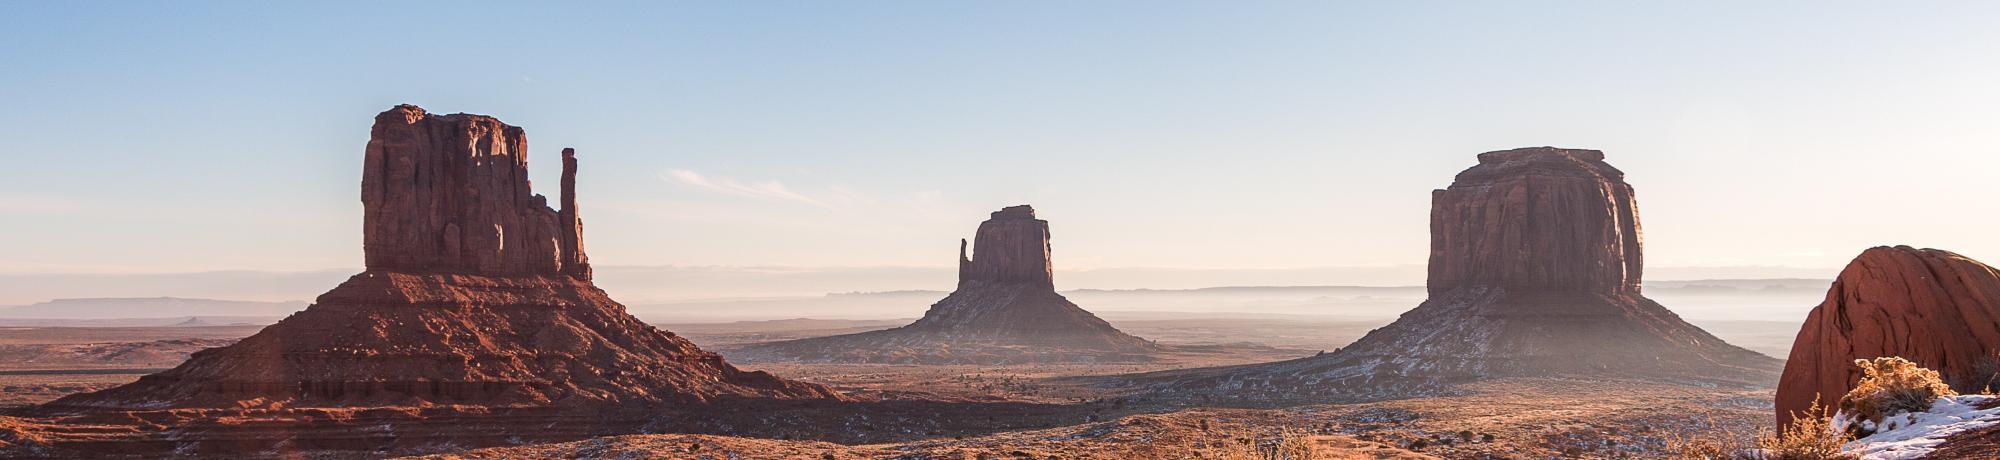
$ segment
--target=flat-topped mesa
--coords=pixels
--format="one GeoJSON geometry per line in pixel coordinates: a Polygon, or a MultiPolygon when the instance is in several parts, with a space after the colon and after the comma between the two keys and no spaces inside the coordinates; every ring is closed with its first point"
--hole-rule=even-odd
{"type": "Polygon", "coordinates": [[[981,223],[972,243],[973,256],[967,258],[965,241],[961,240],[960,259],[960,287],[975,282],[1004,283],[1020,283],[1053,286],[1049,239],[1050,235],[1048,221],[1036,219],[1034,209],[1027,204],[1004,208],[991,214],[990,219],[981,223]]]}
{"type": "Polygon", "coordinates": [[[524,130],[487,116],[465,114],[431,115],[415,105],[400,105],[376,116],[363,167],[364,249],[367,269],[431,272],[455,272],[494,275],[541,275],[564,274],[588,280],[590,272],[582,244],[574,190],[575,159],[573,150],[565,149],[560,212],[549,208],[546,198],[532,193],[527,170],[527,147],[524,130]]]}
{"type": "Polygon", "coordinates": [[[1622,172],[1605,163],[1602,151],[1537,147],[1482,153],[1477,165],[1460,173],[1448,188],[1434,191],[1431,225],[1433,235],[1427,286],[1433,296],[1463,287],[1482,286],[1522,291],[1615,293],[1639,293],[1642,267],[1642,238],[1632,187],[1624,181],[1622,172]]]}
{"type": "Polygon", "coordinates": [[[1449,188],[1433,191],[1429,296],[1422,304],[1338,350],[1309,358],[1268,364],[1165,372],[1141,376],[1127,381],[1153,388],[1233,394],[1260,389],[1282,395],[1367,399],[1432,395],[1446,386],[1483,379],[1518,377],[1583,376],[1761,385],[1775,377],[1780,362],[1722,341],[1638,292],[1642,250],[1633,191],[1618,170],[1603,162],[1603,152],[1541,147],[1481,153],[1477,165],[1458,174],[1449,188]]]}

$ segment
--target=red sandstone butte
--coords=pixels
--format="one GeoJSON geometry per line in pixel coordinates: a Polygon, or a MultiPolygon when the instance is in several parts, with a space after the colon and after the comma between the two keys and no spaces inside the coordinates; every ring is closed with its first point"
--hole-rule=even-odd
{"type": "Polygon", "coordinates": [[[1006,207],[990,214],[990,219],[981,223],[975,234],[974,247],[978,249],[978,260],[968,257],[966,242],[961,239],[959,264],[960,268],[959,286],[964,286],[970,283],[1019,283],[1053,288],[1049,225],[1047,221],[1036,218],[1034,209],[1028,205],[1006,207]]]}
{"type": "Polygon", "coordinates": [[[1427,287],[1433,295],[1467,287],[1488,286],[1523,291],[1596,292],[1610,294],[1639,292],[1643,261],[1637,207],[1632,187],[1623,181],[1624,173],[1605,163],[1602,151],[1543,148],[1529,148],[1479,154],[1479,164],[1458,174],[1450,187],[1434,191],[1431,218],[1432,239],[1427,287]]]}
{"type": "Polygon", "coordinates": [[[150,456],[149,446],[185,453],[227,455],[315,450],[421,450],[433,445],[465,446],[537,439],[561,439],[705,423],[698,408],[725,403],[844,400],[828,388],[737,368],[687,340],[639,321],[592,283],[583,245],[575,188],[577,162],[573,150],[564,149],[560,212],[529,189],[525,131],[487,116],[461,114],[437,116],[405,104],[378,115],[365,155],[362,193],[366,270],[319,297],[313,305],[232,345],[197,352],[181,365],[116,388],[64,397],[35,410],[56,419],[50,438],[74,453],[133,453],[150,456]],[[111,443],[91,438],[90,423],[121,424],[136,420],[150,422],[115,429],[127,435],[111,443]]]}
{"type": "Polygon", "coordinates": [[[364,251],[368,270],[467,271],[490,275],[573,274],[587,279],[590,271],[580,243],[580,224],[575,207],[574,151],[565,149],[561,212],[549,208],[544,197],[532,193],[528,177],[525,131],[488,116],[461,114],[434,116],[413,105],[401,105],[377,115],[365,153],[361,197],[364,207],[364,251]]]}
{"type": "Polygon", "coordinates": [[[1428,299],[1393,322],[1336,351],[1319,356],[1270,364],[1159,373],[1137,377],[1134,382],[1193,391],[1237,388],[1245,392],[1363,398],[1411,396],[1439,392],[1449,383],[1504,376],[1593,375],[1754,383],[1773,379],[1778,361],[1726,343],[1641,295],[1642,238],[1633,189],[1599,151],[1537,147],[1478,154],[1478,164],[1458,174],[1451,186],[1432,192],[1428,299]]]}
{"type": "Polygon", "coordinates": [[[2000,270],[1947,250],[1886,247],[1869,248],[1850,262],[1831,285],[1824,301],[1809,313],[1794,342],[1776,392],[1775,407],[1778,423],[1788,426],[1794,413],[1805,413],[1816,400],[1823,406],[1832,406],[1857,383],[1861,375],[1853,360],[1897,355],[1926,368],[1937,370],[1956,391],[1975,394],[1990,387],[1999,388],[2000,359],[2000,270]]]}
{"type": "Polygon", "coordinates": [[[966,241],[960,240],[958,289],[934,305],[916,322],[899,328],[846,335],[757,344],[728,352],[737,359],[782,361],[904,363],[978,363],[1144,361],[1161,348],[1150,341],[1124,333],[1058,294],[1053,287],[1049,223],[1037,217],[1033,208],[1024,204],[995,211],[979,226],[968,257],[966,241]]]}
{"type": "Polygon", "coordinates": [[[574,150],[564,149],[560,212],[529,188],[525,131],[488,116],[461,114],[434,116],[415,106],[401,105],[377,115],[365,153],[362,186],[364,248],[368,269],[320,297],[314,305],[231,346],[196,353],[185,364],[125,386],[62,398],[53,407],[232,407],[251,400],[258,405],[329,407],[442,403],[475,404],[567,404],[651,402],[702,402],[721,396],[827,397],[828,389],[738,370],[684,339],[640,322],[593,284],[581,240],[575,186],[577,163],[574,150]]]}

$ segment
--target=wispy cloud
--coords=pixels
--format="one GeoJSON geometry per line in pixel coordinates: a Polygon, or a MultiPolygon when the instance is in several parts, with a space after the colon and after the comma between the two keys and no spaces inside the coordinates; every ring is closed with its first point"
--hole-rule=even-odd
{"type": "Polygon", "coordinates": [[[794,202],[830,209],[837,207],[827,200],[813,197],[793,191],[780,182],[775,181],[743,182],[728,178],[710,178],[694,171],[681,169],[670,169],[660,174],[661,179],[713,192],[743,197],[794,202]]]}

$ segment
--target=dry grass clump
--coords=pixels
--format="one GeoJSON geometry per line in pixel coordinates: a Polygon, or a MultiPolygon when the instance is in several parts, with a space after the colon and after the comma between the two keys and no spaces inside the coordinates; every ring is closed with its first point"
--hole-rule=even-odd
{"type": "Polygon", "coordinates": [[[1856,422],[1848,424],[1848,431],[1857,436],[1866,436],[1888,416],[1904,413],[1924,412],[1930,410],[1934,401],[1940,397],[1958,396],[1956,392],[1941,379],[1937,371],[1926,369],[1900,357],[1882,357],[1856,360],[1855,364],[1863,369],[1864,375],[1855,387],[1839,400],[1839,409],[1843,416],[1856,422]]]}
{"type": "Polygon", "coordinates": [[[1774,432],[1767,428],[1751,439],[1729,429],[1722,428],[1677,436],[1667,439],[1666,458],[1678,460],[1851,460],[1857,458],[1854,454],[1842,451],[1842,447],[1855,438],[1834,428],[1825,409],[1816,402],[1803,414],[1795,414],[1794,422],[1788,427],[1774,432]]]}
{"type": "Polygon", "coordinates": [[[1232,437],[1234,442],[1225,442],[1193,450],[1191,458],[1205,460],[1311,460],[1318,454],[1318,447],[1308,434],[1298,431],[1288,429],[1271,436],[1254,436],[1247,433],[1232,437]]]}
{"type": "Polygon", "coordinates": [[[1711,422],[1712,429],[1695,431],[1687,433],[1672,433],[1667,436],[1665,454],[1669,459],[1680,460],[1750,460],[1748,442],[1751,438],[1725,426],[1716,425],[1711,422]]]}
{"type": "Polygon", "coordinates": [[[1756,440],[1760,460],[1820,460],[1853,459],[1858,457],[1850,453],[1843,452],[1842,447],[1855,438],[1850,434],[1833,428],[1830,418],[1818,403],[1814,402],[1805,414],[1796,414],[1791,425],[1775,432],[1767,431],[1759,434],[1756,440]]]}

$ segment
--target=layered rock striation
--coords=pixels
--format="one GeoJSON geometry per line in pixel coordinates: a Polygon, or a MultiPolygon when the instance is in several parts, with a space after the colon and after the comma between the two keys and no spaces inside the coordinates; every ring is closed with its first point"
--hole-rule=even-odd
{"type": "Polygon", "coordinates": [[[2000,270],[1950,251],[1899,246],[1869,248],[1850,262],[1830,287],[1824,301],[1809,313],[1795,340],[1776,392],[1775,411],[1780,425],[1788,425],[1795,414],[1805,414],[1816,400],[1823,407],[1833,407],[1862,377],[1854,360],[1897,355],[1940,373],[1947,383],[1961,393],[1973,394],[2000,387],[2000,270]]]}
{"type": "Polygon", "coordinates": [[[315,442],[344,449],[371,449],[425,442],[447,445],[625,432],[641,429],[663,414],[721,404],[842,400],[842,396],[820,386],[739,369],[684,339],[638,320],[591,282],[575,194],[575,151],[564,149],[561,210],[553,210],[528,187],[525,132],[490,117],[464,114],[433,116],[407,104],[379,114],[368,146],[363,170],[364,237],[367,269],[319,297],[313,305],[230,346],[196,352],[183,364],[120,387],[66,397],[36,409],[41,414],[98,420],[179,420],[140,426],[120,449],[156,445],[203,453],[277,452],[315,442]]]}
{"type": "Polygon", "coordinates": [[[1434,190],[1430,223],[1432,234],[1427,287],[1433,296],[1467,288],[1491,287],[1523,292],[1585,292],[1615,294],[1639,292],[1642,267],[1641,232],[1632,187],[1623,180],[1624,173],[1605,163],[1602,151],[1536,148],[1482,153],[1478,165],[1461,172],[1447,189],[1434,190]]]}
{"type": "Polygon", "coordinates": [[[996,211],[980,225],[971,245],[961,239],[957,289],[929,309],[922,318],[904,327],[863,333],[758,344],[726,351],[741,360],[779,361],[911,363],[974,363],[1143,361],[1160,348],[1157,344],[1122,332],[1054,291],[1048,221],[1037,218],[1032,207],[1023,204],[996,211]]]}
{"type": "Polygon", "coordinates": [[[1538,147],[1484,153],[1447,188],[1433,191],[1428,289],[1430,298],[1398,319],[1339,350],[1314,357],[1278,363],[1142,375],[1133,381],[1175,391],[1210,388],[1268,389],[1267,395],[1405,396],[1439,390],[1453,382],[1508,376],[1582,375],[1759,382],[1775,377],[1778,361],[1724,342],[1641,295],[1642,239],[1633,190],[1620,171],[1604,162],[1602,151],[1538,147]]]}

